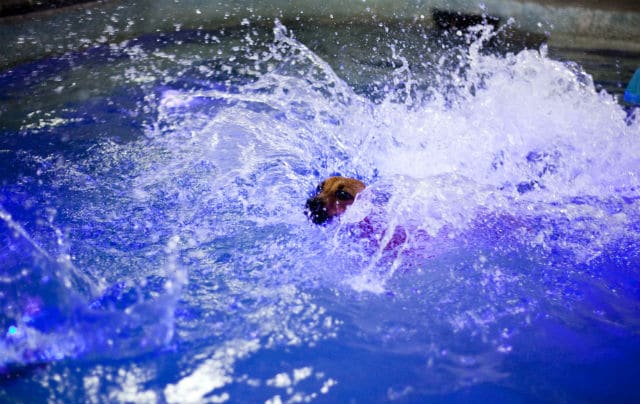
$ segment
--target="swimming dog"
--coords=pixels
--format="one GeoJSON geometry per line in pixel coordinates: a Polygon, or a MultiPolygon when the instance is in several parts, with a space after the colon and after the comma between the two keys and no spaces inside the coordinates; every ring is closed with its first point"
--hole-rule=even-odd
{"type": "MultiPolygon", "coordinates": [[[[324,224],[344,213],[349,206],[353,204],[357,195],[366,188],[365,184],[357,179],[338,176],[328,178],[319,184],[314,195],[306,201],[305,213],[312,222],[319,225],[324,224]]],[[[377,219],[375,215],[366,217],[355,225],[350,227],[351,234],[369,241],[366,247],[372,254],[379,250],[382,254],[376,259],[389,258],[395,258],[400,251],[400,247],[407,241],[407,233],[402,226],[394,226],[391,230],[390,237],[385,237],[388,231],[385,222],[377,219]]]]}
{"type": "Polygon", "coordinates": [[[322,224],[329,221],[333,218],[342,214],[354,201],[357,194],[366,188],[365,184],[357,179],[338,176],[334,176],[328,178],[318,185],[315,195],[308,199],[306,203],[306,214],[314,224],[322,224]]]}

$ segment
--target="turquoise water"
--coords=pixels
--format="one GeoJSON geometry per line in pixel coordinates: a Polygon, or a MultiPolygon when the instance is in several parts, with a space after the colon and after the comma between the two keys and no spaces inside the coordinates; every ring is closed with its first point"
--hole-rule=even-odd
{"type": "Polygon", "coordinates": [[[508,53],[491,43],[492,30],[480,26],[469,36],[389,27],[357,31],[368,48],[346,42],[340,53],[322,52],[322,42],[302,42],[278,22],[272,30],[253,26],[219,32],[186,32],[148,37],[15,67],[0,76],[2,122],[0,211],[2,306],[0,351],[3,401],[278,402],[292,401],[517,402],[635,401],[639,353],[638,192],[640,125],[633,110],[622,107],[615,97],[624,90],[609,68],[601,81],[545,47],[508,53]],[[369,186],[340,221],[319,228],[304,217],[304,203],[319,181],[333,173],[360,178],[369,186]]]}

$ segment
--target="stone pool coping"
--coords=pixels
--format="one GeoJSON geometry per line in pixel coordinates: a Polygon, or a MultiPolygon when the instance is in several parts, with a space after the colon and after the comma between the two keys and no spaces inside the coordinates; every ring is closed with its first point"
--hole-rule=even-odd
{"type": "MultiPolygon", "coordinates": [[[[146,34],[184,29],[197,29],[212,30],[239,25],[248,20],[251,24],[271,25],[274,19],[311,21],[316,24],[351,23],[371,24],[383,21],[416,21],[426,25],[433,24],[432,13],[434,9],[480,15],[484,11],[505,21],[510,17],[514,18],[517,29],[537,35],[546,35],[550,46],[592,49],[611,49],[635,52],[640,52],[640,6],[621,0],[484,0],[485,8],[481,9],[477,2],[465,0],[425,0],[418,3],[411,0],[330,0],[321,2],[276,0],[269,2],[260,2],[241,0],[228,4],[219,4],[206,0],[141,0],[135,1],[113,0],[96,1],[76,0],[58,0],[67,6],[0,18],[0,42],[5,50],[0,55],[0,71],[22,63],[48,56],[107,43],[115,43],[146,34]]],[[[10,3],[30,2],[27,0],[10,0],[10,3]]]]}

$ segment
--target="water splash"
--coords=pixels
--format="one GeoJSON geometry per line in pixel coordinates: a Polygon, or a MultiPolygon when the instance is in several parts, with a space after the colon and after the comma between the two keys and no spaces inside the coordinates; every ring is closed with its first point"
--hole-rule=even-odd
{"type": "MultiPolygon", "coordinates": [[[[162,296],[163,304],[159,305],[150,297],[140,295],[143,289],[152,290],[149,284],[139,290],[120,282],[107,288],[85,272],[72,265],[70,254],[63,254],[56,258],[51,256],[0,206],[0,226],[3,236],[0,250],[3,264],[1,281],[4,286],[0,298],[3,308],[0,318],[0,328],[7,331],[0,341],[1,360],[0,369],[2,373],[15,371],[22,366],[44,363],[78,356],[91,357],[106,355],[113,357],[122,357],[165,346],[171,341],[174,327],[173,314],[181,286],[186,280],[181,269],[170,258],[167,268],[167,281],[160,285],[160,290],[152,292],[162,296]]],[[[169,257],[174,246],[169,245],[169,257]]]]}
{"type": "MultiPolygon", "coordinates": [[[[606,261],[613,251],[627,258],[638,243],[638,139],[640,123],[628,117],[610,95],[596,91],[589,76],[577,66],[549,59],[544,48],[499,56],[486,52],[483,44],[493,33],[485,27],[472,30],[467,45],[444,55],[435,78],[416,75],[400,47],[391,47],[391,57],[398,68],[389,74],[384,95],[373,100],[353,90],[317,55],[300,43],[281,23],[275,23],[274,40],[256,50],[248,41],[230,57],[194,62],[133,45],[120,48],[139,67],[126,70],[127,85],[139,85],[145,95],[130,115],[143,114],[142,135],[121,141],[100,139],[74,159],[27,157],[47,174],[40,177],[60,196],[60,216],[73,251],[73,269],[98,279],[106,289],[73,297],[69,306],[57,296],[50,304],[62,313],[58,324],[77,328],[66,348],[57,329],[32,340],[37,347],[63,350],[39,360],[124,351],[133,355],[177,341],[188,346],[206,345],[201,355],[187,355],[184,374],[160,392],[169,401],[188,389],[196,399],[218,394],[235,382],[234,369],[246,357],[285,347],[312,347],[328,339],[343,347],[419,358],[429,376],[425,391],[446,391],[507,376],[500,370],[501,359],[513,352],[513,336],[539,318],[576,314],[638,330],[627,311],[632,292],[609,294],[589,288],[610,275],[595,263],[606,261]],[[303,213],[303,203],[318,182],[334,173],[361,178],[369,186],[342,218],[323,228],[309,224],[303,213]],[[604,309],[575,292],[579,285],[616,302],[604,309]],[[199,385],[203,375],[215,377],[210,385],[199,385]]],[[[48,274],[57,272],[62,264],[47,259],[34,243],[17,257],[43,257],[29,266],[48,274]]],[[[6,343],[21,332],[24,313],[5,311],[6,343]]],[[[28,363],[27,350],[4,345],[13,362],[28,363]]],[[[7,242],[8,246],[38,238],[25,230],[7,242]]],[[[6,281],[16,291],[23,281],[13,271],[6,281]]],[[[58,289],[46,285],[45,295],[58,289]]]]}
{"type": "MultiPolygon", "coordinates": [[[[631,152],[638,141],[638,123],[625,121],[625,113],[609,94],[596,92],[588,76],[575,66],[548,59],[543,48],[500,57],[480,52],[483,36],[473,43],[455,81],[455,93],[447,97],[433,96],[433,88],[410,99],[403,88],[376,103],[352,91],[329,67],[277,25],[276,39],[263,74],[234,90],[170,91],[161,94],[161,119],[181,123],[150,135],[170,144],[169,173],[150,177],[168,187],[163,178],[187,177],[204,185],[190,189],[209,190],[207,206],[215,206],[215,219],[204,223],[202,217],[185,228],[205,240],[225,240],[217,248],[212,245],[209,254],[224,256],[224,267],[207,263],[227,282],[241,280],[242,288],[270,307],[282,301],[265,297],[265,291],[249,284],[339,289],[349,297],[328,303],[335,309],[343,304],[349,307],[351,332],[362,331],[376,348],[406,350],[410,340],[413,353],[432,352],[437,374],[467,361],[484,370],[473,373],[480,381],[500,378],[498,357],[511,353],[511,334],[540,316],[550,293],[566,303],[583,270],[559,271],[546,263],[556,260],[576,266],[590,263],[612,247],[637,240],[638,158],[631,152]],[[342,219],[326,227],[311,226],[302,215],[302,202],[320,179],[335,173],[361,178],[369,185],[342,219]],[[378,295],[360,306],[347,289],[378,295]],[[213,173],[201,178],[191,166],[211,163],[213,173]],[[398,324],[388,324],[400,309],[409,319],[398,324]],[[229,240],[242,241],[242,252],[228,246],[229,240]],[[189,142],[174,141],[188,132],[189,142]]],[[[291,321],[290,312],[256,333],[264,337],[282,339],[278,323],[291,321]]],[[[441,389],[456,388],[466,383],[464,366],[454,367],[456,376],[441,389]]],[[[573,301],[587,312],[592,303],[573,301]]],[[[245,326],[250,317],[236,311],[245,326]]],[[[393,73],[406,77],[406,66],[393,73]]],[[[449,88],[447,83],[433,83],[436,88],[449,88]]],[[[237,335],[234,328],[223,328],[231,335],[237,335]]]]}

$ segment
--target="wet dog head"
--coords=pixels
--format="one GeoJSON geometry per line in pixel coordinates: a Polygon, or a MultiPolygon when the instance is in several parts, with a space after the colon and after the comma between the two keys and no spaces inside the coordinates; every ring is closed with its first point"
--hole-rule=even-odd
{"type": "Polygon", "coordinates": [[[365,184],[355,178],[337,177],[329,177],[318,186],[315,195],[307,200],[305,214],[316,224],[320,224],[324,223],[332,218],[341,214],[352,204],[357,194],[365,188],[365,184]]]}

